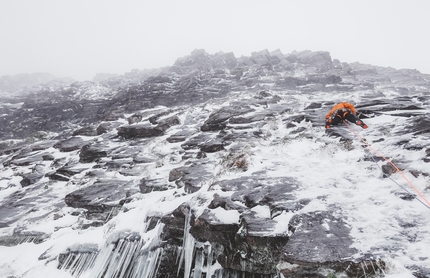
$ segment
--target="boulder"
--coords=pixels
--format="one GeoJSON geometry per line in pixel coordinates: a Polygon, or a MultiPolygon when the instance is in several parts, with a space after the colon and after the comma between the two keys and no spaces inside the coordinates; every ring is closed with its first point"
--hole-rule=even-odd
{"type": "Polygon", "coordinates": [[[20,183],[22,187],[26,187],[32,184],[34,184],[40,180],[44,177],[44,175],[43,173],[35,172],[25,176],[20,182],[20,183]]]}
{"type": "Polygon", "coordinates": [[[155,191],[165,191],[173,187],[164,179],[152,179],[142,178],[139,184],[139,188],[141,193],[146,194],[155,191]]]}
{"type": "Polygon", "coordinates": [[[94,136],[98,135],[97,132],[96,128],[93,126],[89,126],[85,127],[75,130],[72,135],[75,136],[94,136]]]}
{"type": "Polygon", "coordinates": [[[132,184],[126,180],[113,179],[103,178],[104,179],[99,179],[91,185],[74,191],[65,196],[65,203],[69,206],[75,208],[82,208],[86,209],[90,212],[101,213],[108,211],[119,204],[121,200],[125,199],[130,193],[130,189],[132,188],[132,184]]]}
{"type": "Polygon", "coordinates": [[[156,128],[149,124],[137,124],[135,125],[128,126],[124,126],[117,128],[118,134],[118,135],[126,139],[141,138],[147,138],[160,136],[164,134],[164,130],[156,128]]]}
{"type": "Polygon", "coordinates": [[[107,143],[100,142],[96,142],[98,143],[91,144],[87,144],[82,147],[80,152],[79,155],[80,160],[78,160],[82,163],[90,163],[104,157],[107,157],[110,150],[108,144],[107,146],[107,143]]]}
{"type": "Polygon", "coordinates": [[[224,129],[226,127],[226,123],[225,123],[228,119],[232,117],[242,115],[253,111],[255,110],[249,107],[236,107],[232,106],[234,107],[224,107],[215,112],[211,114],[207,120],[204,123],[201,128],[202,131],[215,131],[224,129]]]}
{"type": "Polygon", "coordinates": [[[71,177],[84,171],[88,168],[81,167],[83,168],[81,168],[74,166],[63,166],[55,171],[55,172],[49,175],[48,175],[51,180],[65,181],[69,181],[71,177]]]}
{"type": "Polygon", "coordinates": [[[41,165],[35,165],[32,170],[32,173],[29,174],[23,177],[23,178],[20,182],[21,186],[24,187],[37,183],[40,180],[46,175],[44,174],[45,170],[43,166],[41,165]]]}
{"type": "Polygon", "coordinates": [[[51,160],[52,156],[49,153],[36,151],[37,152],[32,152],[28,153],[26,152],[22,152],[19,154],[15,156],[10,160],[3,163],[3,165],[7,166],[12,164],[18,166],[26,166],[42,162],[51,160]]]}
{"type": "Polygon", "coordinates": [[[170,127],[181,124],[180,123],[180,121],[178,117],[176,116],[170,116],[172,117],[165,118],[158,121],[158,125],[157,125],[156,129],[160,130],[163,132],[167,131],[170,127]]]}
{"type": "Polygon", "coordinates": [[[101,135],[102,134],[107,133],[112,130],[120,126],[120,123],[114,122],[103,122],[97,127],[96,131],[97,135],[101,135]]]}
{"type": "Polygon", "coordinates": [[[169,173],[169,177],[168,181],[170,182],[175,181],[181,178],[190,172],[187,169],[187,167],[180,167],[178,168],[172,169],[169,173]]]}
{"type": "Polygon", "coordinates": [[[84,145],[88,144],[88,141],[83,140],[82,138],[77,136],[74,136],[67,139],[57,142],[54,146],[54,148],[56,148],[60,150],[62,152],[69,152],[81,149],[84,145]]]}
{"type": "Polygon", "coordinates": [[[278,177],[274,178],[251,176],[245,176],[245,177],[228,180],[222,180],[211,185],[211,188],[218,188],[224,191],[232,191],[231,200],[240,202],[251,208],[260,205],[272,205],[276,203],[295,200],[294,192],[300,185],[300,183],[294,179],[289,177],[278,177]]]}
{"type": "Polygon", "coordinates": [[[140,113],[136,113],[131,116],[127,118],[127,120],[129,124],[133,124],[141,122],[143,117],[142,116],[140,113]]]}
{"type": "Polygon", "coordinates": [[[188,193],[193,193],[199,190],[202,186],[210,181],[213,177],[213,173],[208,167],[204,162],[200,163],[196,162],[188,166],[182,167],[178,169],[174,169],[174,172],[169,176],[169,180],[176,178],[175,183],[179,188],[184,187],[184,191],[188,193]]]}
{"type": "Polygon", "coordinates": [[[212,140],[213,138],[210,134],[206,134],[205,133],[201,134],[198,134],[192,137],[190,137],[182,144],[181,145],[182,149],[187,150],[193,150],[200,149],[202,142],[206,142],[212,140]]]}
{"type": "Polygon", "coordinates": [[[179,132],[172,135],[167,138],[166,139],[167,142],[172,143],[176,143],[185,141],[188,137],[189,135],[190,134],[186,133],[179,132]]]}

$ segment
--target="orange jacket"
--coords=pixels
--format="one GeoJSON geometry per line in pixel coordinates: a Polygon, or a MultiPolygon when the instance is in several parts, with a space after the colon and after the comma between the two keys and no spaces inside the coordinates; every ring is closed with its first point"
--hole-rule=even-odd
{"type": "Polygon", "coordinates": [[[338,110],[341,110],[346,109],[350,111],[355,115],[356,113],[355,107],[350,103],[346,102],[342,102],[334,106],[326,116],[327,119],[331,117],[332,115],[336,114],[338,110]]]}

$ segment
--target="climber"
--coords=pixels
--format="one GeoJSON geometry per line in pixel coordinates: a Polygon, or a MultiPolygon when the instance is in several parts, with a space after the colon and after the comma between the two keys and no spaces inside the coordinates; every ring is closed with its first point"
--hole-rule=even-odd
{"type": "Polygon", "coordinates": [[[326,116],[326,124],[325,126],[328,130],[331,126],[336,125],[346,120],[347,120],[360,126],[364,129],[368,128],[368,126],[356,116],[356,112],[355,107],[350,103],[346,102],[342,102],[340,103],[335,105],[326,116]]]}

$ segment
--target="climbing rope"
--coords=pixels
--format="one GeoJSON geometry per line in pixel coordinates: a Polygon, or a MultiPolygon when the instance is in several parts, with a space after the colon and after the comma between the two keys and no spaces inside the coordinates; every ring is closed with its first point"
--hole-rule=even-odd
{"type": "MultiPolygon", "coordinates": [[[[391,164],[394,169],[401,175],[417,194],[425,201],[423,202],[414,195],[412,194],[407,190],[391,178],[390,179],[407,192],[413,196],[420,202],[425,206],[430,209],[430,203],[425,197],[412,183],[398,167],[391,161],[381,154],[376,150],[363,138],[353,129],[352,129],[348,123],[344,120],[343,122],[360,140],[362,142],[377,155],[383,159],[387,162],[391,164]]],[[[375,160],[374,159],[375,162],[381,170],[382,172],[382,168],[377,164],[375,160]]]]}

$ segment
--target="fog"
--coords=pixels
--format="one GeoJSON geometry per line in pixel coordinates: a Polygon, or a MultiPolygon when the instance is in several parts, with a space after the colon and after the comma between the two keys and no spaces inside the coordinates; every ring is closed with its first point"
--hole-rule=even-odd
{"type": "Polygon", "coordinates": [[[430,21],[428,14],[430,2],[425,0],[381,0],[375,1],[365,0],[355,1],[333,0],[269,1],[239,0],[197,1],[183,0],[137,1],[75,0],[71,1],[45,0],[0,0],[0,76],[22,73],[47,72],[60,77],[71,77],[77,80],[91,80],[96,73],[113,73],[122,74],[133,69],[149,69],[172,65],[177,58],[187,55],[195,49],[205,49],[210,55],[219,52],[233,52],[237,57],[250,55],[255,51],[280,49],[285,55],[295,50],[329,51],[332,57],[345,62],[358,62],[382,66],[416,69],[424,73],[430,73],[429,53],[430,41],[427,32],[430,21]]]}

